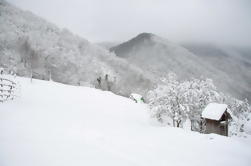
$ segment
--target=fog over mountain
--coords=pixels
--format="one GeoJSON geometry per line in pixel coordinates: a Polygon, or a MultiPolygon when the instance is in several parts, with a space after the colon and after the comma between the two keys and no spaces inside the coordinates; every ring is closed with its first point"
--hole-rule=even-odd
{"type": "Polygon", "coordinates": [[[229,48],[221,48],[199,45],[188,45],[180,46],[156,35],[149,33],[143,33],[130,40],[112,48],[110,50],[120,57],[122,57],[146,71],[152,72],[156,75],[162,76],[171,71],[177,74],[180,79],[186,79],[194,77],[196,78],[203,77],[212,78],[219,89],[225,92],[240,98],[246,98],[251,99],[251,68],[249,55],[244,55],[237,51],[229,48]]]}
{"type": "MultiPolygon", "coordinates": [[[[236,91],[239,95],[240,97],[245,98],[245,97],[251,100],[251,49],[249,48],[244,48],[229,46],[219,46],[211,44],[206,44],[185,43],[187,44],[183,44],[183,46],[193,53],[200,59],[207,62],[220,72],[226,73],[231,81],[229,82],[232,82],[232,90],[236,91]]],[[[225,82],[224,79],[223,82],[225,82]]],[[[216,80],[219,81],[221,80],[216,80]]]]}
{"type": "Polygon", "coordinates": [[[251,0],[161,0],[75,0],[43,0],[8,0],[8,1],[25,10],[28,10],[54,23],[62,28],[65,27],[75,33],[86,38],[92,42],[115,41],[124,41],[143,32],[150,32],[176,42],[185,41],[210,42],[222,44],[226,44],[251,46],[251,21],[250,17],[251,5],[251,0]]]}

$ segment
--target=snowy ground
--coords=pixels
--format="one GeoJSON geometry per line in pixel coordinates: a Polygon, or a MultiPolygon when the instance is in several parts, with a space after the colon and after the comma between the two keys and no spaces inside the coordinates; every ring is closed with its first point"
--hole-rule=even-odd
{"type": "Polygon", "coordinates": [[[182,166],[186,165],[191,166],[225,166],[251,166],[251,138],[229,138],[212,134],[206,135],[170,127],[163,127],[153,124],[150,119],[145,105],[141,104],[136,104],[132,100],[115,95],[109,92],[105,92],[89,88],[69,86],[52,82],[33,80],[32,85],[29,79],[19,78],[22,88],[22,93],[19,99],[2,104],[0,102],[0,166],[98,166],[102,165],[113,166],[182,166]]]}

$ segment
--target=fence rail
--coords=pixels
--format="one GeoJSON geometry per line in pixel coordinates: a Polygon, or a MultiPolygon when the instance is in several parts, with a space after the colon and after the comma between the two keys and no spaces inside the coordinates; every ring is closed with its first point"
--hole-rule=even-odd
{"type": "Polygon", "coordinates": [[[15,85],[17,84],[13,81],[5,78],[2,78],[0,74],[0,83],[1,82],[5,81],[10,83],[14,85],[15,85]]]}
{"type": "Polygon", "coordinates": [[[5,102],[9,100],[13,100],[13,99],[18,96],[16,96],[16,92],[18,88],[18,86],[16,82],[15,81],[15,77],[11,75],[6,75],[0,74],[0,103],[1,103],[5,102]]]}

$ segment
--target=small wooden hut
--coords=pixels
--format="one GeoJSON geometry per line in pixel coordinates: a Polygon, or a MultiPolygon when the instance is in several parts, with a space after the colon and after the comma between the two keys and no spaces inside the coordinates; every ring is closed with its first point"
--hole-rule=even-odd
{"type": "Polygon", "coordinates": [[[206,123],[205,125],[206,125],[205,133],[215,133],[221,135],[228,136],[228,122],[231,117],[230,112],[230,110],[228,109],[226,104],[225,104],[212,103],[208,104],[202,113],[202,118],[204,118],[206,123]]]}

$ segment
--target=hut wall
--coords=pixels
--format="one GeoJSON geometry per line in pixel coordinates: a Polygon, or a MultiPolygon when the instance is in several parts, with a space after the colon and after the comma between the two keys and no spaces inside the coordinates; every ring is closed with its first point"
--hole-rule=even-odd
{"type": "Polygon", "coordinates": [[[212,120],[208,119],[206,119],[206,129],[205,133],[214,133],[226,136],[228,135],[228,127],[226,123],[222,123],[219,121],[212,120]]]}

